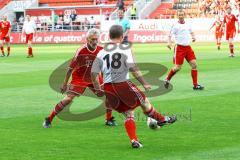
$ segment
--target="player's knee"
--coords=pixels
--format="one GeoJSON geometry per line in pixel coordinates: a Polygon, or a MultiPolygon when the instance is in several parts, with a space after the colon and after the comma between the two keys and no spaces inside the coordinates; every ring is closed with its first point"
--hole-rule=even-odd
{"type": "Polygon", "coordinates": [[[172,69],[176,72],[177,72],[181,70],[181,66],[178,65],[176,66],[172,69]]]}
{"type": "Polygon", "coordinates": [[[192,69],[197,69],[197,64],[195,63],[191,65],[192,69]]]}
{"type": "Polygon", "coordinates": [[[148,99],[147,98],[143,101],[145,102],[142,102],[141,107],[143,111],[144,112],[148,111],[151,107],[151,105],[148,99]]]}
{"type": "Polygon", "coordinates": [[[74,97],[72,96],[66,96],[63,101],[65,101],[63,102],[67,105],[71,103],[73,101],[74,97]]]}
{"type": "Polygon", "coordinates": [[[134,118],[134,112],[129,110],[130,111],[127,111],[123,113],[126,119],[127,118],[134,118]]]}
{"type": "Polygon", "coordinates": [[[191,63],[191,68],[193,69],[197,69],[197,65],[196,62],[192,62],[194,63],[191,63]]]}

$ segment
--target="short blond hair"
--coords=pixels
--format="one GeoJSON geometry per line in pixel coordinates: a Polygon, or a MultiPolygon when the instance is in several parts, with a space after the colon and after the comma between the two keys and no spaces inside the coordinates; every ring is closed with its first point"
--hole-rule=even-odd
{"type": "Polygon", "coordinates": [[[90,29],[89,29],[86,35],[86,38],[88,38],[94,35],[97,35],[99,38],[100,34],[100,31],[98,29],[94,28],[90,29]]]}

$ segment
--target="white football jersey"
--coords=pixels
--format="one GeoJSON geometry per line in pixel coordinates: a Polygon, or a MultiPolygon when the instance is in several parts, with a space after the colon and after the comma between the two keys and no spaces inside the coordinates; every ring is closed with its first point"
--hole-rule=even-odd
{"type": "Polygon", "coordinates": [[[107,48],[116,48],[114,49],[107,49],[105,48],[100,51],[97,56],[94,62],[93,61],[92,71],[90,72],[98,73],[102,73],[104,81],[104,83],[115,83],[127,81],[129,78],[129,68],[130,68],[136,65],[135,64],[131,49],[132,48],[126,49],[123,48],[127,46],[123,44],[109,44],[107,48]]]}
{"type": "Polygon", "coordinates": [[[36,26],[35,22],[31,20],[32,21],[25,21],[23,26],[23,30],[26,34],[30,34],[35,32],[36,28],[36,26]]]}
{"type": "Polygon", "coordinates": [[[182,24],[178,22],[174,24],[171,29],[170,34],[171,36],[172,34],[175,38],[175,43],[179,45],[185,46],[189,46],[192,40],[191,36],[192,30],[190,24],[185,22],[186,23],[182,24]]]}

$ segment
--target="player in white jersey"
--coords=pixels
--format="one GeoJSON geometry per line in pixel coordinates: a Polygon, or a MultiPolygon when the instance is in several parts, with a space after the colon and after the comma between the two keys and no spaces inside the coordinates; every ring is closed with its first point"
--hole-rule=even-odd
{"type": "Polygon", "coordinates": [[[36,31],[36,25],[34,21],[30,19],[32,18],[28,15],[27,14],[26,19],[23,26],[22,33],[22,34],[26,34],[26,42],[28,45],[28,54],[27,58],[31,58],[33,57],[32,44],[33,36],[36,31]]]}
{"type": "Polygon", "coordinates": [[[176,45],[174,49],[174,58],[173,58],[175,66],[171,69],[166,78],[164,84],[165,88],[168,88],[170,83],[171,78],[175,75],[175,73],[179,71],[183,65],[184,59],[186,59],[191,67],[191,73],[193,84],[193,89],[196,90],[202,90],[205,88],[199,84],[198,83],[198,73],[196,59],[194,52],[191,47],[190,45],[191,41],[194,42],[196,41],[195,36],[191,28],[190,24],[185,22],[184,18],[185,16],[185,12],[181,10],[179,11],[178,12],[178,22],[173,25],[170,32],[169,37],[168,43],[167,47],[171,50],[172,46],[172,39],[171,41],[172,36],[174,36],[176,45]]]}
{"type": "Polygon", "coordinates": [[[106,95],[106,107],[113,109],[119,112],[124,114],[126,118],[125,123],[125,127],[133,148],[139,148],[143,146],[139,141],[136,134],[136,128],[134,118],[134,109],[140,105],[145,115],[154,119],[158,121],[158,125],[161,126],[168,124],[174,123],[176,120],[176,116],[169,117],[162,115],[154,109],[142,91],[134,84],[129,80],[129,70],[137,80],[142,84],[146,91],[150,90],[151,86],[145,80],[136,65],[130,48],[123,44],[121,44],[123,40],[123,28],[119,25],[113,25],[110,29],[109,34],[111,41],[111,43],[98,53],[97,57],[94,62],[92,68],[92,79],[95,90],[97,95],[101,96],[106,95]],[[98,76],[101,71],[104,81],[104,87],[101,89],[100,85],[98,76]]]}

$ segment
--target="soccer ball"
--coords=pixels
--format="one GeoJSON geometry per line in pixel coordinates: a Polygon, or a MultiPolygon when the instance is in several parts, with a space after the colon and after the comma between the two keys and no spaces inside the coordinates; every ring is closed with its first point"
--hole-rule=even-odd
{"type": "Polygon", "coordinates": [[[153,130],[158,129],[161,127],[157,125],[157,121],[156,120],[149,117],[147,119],[147,126],[151,129],[155,129],[153,130]]]}

